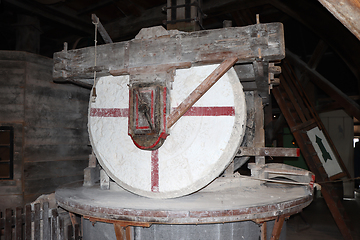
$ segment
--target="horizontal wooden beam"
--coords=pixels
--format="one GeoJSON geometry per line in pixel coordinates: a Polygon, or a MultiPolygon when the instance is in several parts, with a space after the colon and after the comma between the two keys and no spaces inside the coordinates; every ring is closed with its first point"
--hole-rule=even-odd
{"type": "Polygon", "coordinates": [[[356,118],[360,120],[360,106],[354,101],[324,77],[315,70],[310,68],[310,67],[297,56],[290,51],[286,50],[286,59],[293,65],[297,67],[300,71],[308,73],[310,80],[321,89],[330,97],[334,100],[338,102],[348,115],[356,118]]]}
{"type": "Polygon", "coordinates": [[[54,54],[54,68],[53,77],[56,79],[88,79],[93,77],[93,72],[97,71],[99,76],[109,75],[110,71],[125,72],[129,69],[134,69],[142,67],[171,64],[188,63],[199,65],[220,63],[227,58],[234,57],[238,58],[238,63],[251,63],[259,59],[259,51],[261,54],[261,60],[265,62],[272,61],[277,61],[283,59],[285,55],[285,51],[283,25],[280,23],[270,23],[266,24],[258,24],[244,27],[228,28],[200,31],[188,33],[181,32],[175,33],[169,31],[169,35],[144,39],[135,39],[128,41],[97,46],[96,68],[94,67],[95,57],[95,48],[93,47],[58,52],[54,54]]]}
{"type": "Polygon", "coordinates": [[[282,157],[299,157],[300,155],[300,149],[298,148],[288,148],[268,147],[258,147],[260,148],[252,147],[240,147],[238,152],[236,156],[261,156],[282,157]]]}

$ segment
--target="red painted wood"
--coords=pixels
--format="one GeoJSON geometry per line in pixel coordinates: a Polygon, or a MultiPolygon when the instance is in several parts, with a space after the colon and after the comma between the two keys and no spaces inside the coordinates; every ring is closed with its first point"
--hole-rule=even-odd
{"type": "Polygon", "coordinates": [[[159,190],[159,162],[158,153],[158,149],[151,152],[151,191],[154,192],[158,192],[159,190]]]}

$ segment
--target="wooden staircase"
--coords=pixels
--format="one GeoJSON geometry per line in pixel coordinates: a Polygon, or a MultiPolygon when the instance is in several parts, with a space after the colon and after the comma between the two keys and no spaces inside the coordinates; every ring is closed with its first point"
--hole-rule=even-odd
{"type": "Polygon", "coordinates": [[[345,177],[351,178],[348,172],[317,113],[289,64],[288,65],[285,60],[282,67],[283,73],[280,77],[280,85],[274,88],[272,92],[284,116],[297,143],[300,148],[309,168],[316,176],[316,180],[321,186],[321,191],[323,196],[332,215],[344,238],[348,240],[353,239],[358,239],[342,204],[342,196],[339,195],[334,185],[330,181],[345,177]],[[319,156],[306,132],[316,127],[322,131],[334,153],[342,170],[339,174],[329,177],[321,161],[319,156]]]}

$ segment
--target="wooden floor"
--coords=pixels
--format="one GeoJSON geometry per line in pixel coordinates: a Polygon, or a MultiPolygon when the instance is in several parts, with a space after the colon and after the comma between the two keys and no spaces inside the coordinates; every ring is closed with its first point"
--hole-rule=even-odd
{"type": "MultiPolygon", "coordinates": [[[[302,213],[294,215],[288,220],[287,225],[287,240],[343,240],[343,238],[327,206],[323,198],[321,197],[315,199],[308,207],[304,209],[302,213]]],[[[357,196],[357,198],[351,199],[345,199],[343,203],[352,222],[355,230],[360,237],[360,196],[357,196]]]]}

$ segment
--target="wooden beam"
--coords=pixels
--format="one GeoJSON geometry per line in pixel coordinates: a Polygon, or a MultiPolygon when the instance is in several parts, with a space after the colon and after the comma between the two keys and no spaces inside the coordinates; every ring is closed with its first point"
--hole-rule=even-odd
{"type": "Polygon", "coordinates": [[[198,87],[190,93],[190,95],[176,108],[175,108],[167,118],[167,128],[170,128],[177,121],[205,94],[223,75],[237,62],[238,58],[237,57],[233,57],[227,59],[216,68],[198,87]]]}
{"type": "Polygon", "coordinates": [[[261,156],[282,157],[299,157],[300,155],[300,149],[298,148],[289,148],[269,147],[240,147],[238,152],[236,156],[261,156]]]}
{"type": "Polygon", "coordinates": [[[91,17],[94,24],[97,24],[98,28],[98,30],[103,39],[106,44],[109,43],[113,43],[113,42],[109,35],[106,31],[99,19],[95,14],[92,14],[91,17]]]}
{"type": "Polygon", "coordinates": [[[91,5],[86,5],[88,6],[77,11],[77,15],[82,15],[93,12],[96,10],[97,10],[106,6],[114,3],[114,0],[103,0],[101,1],[91,5]]]}
{"type": "MultiPolygon", "coordinates": [[[[162,5],[143,11],[139,17],[131,16],[125,17],[110,23],[103,25],[113,40],[124,40],[129,39],[136,35],[140,30],[140,29],[153,26],[162,25],[165,20],[166,22],[166,14],[162,11],[166,5],[162,5]]],[[[252,7],[263,5],[268,1],[264,0],[254,0],[250,1],[246,0],[226,0],[220,1],[216,0],[212,0],[203,3],[202,7],[202,11],[207,14],[219,14],[220,11],[224,12],[227,8],[227,12],[231,12],[242,9],[246,9],[252,7]]]]}
{"type": "Polygon", "coordinates": [[[72,50],[58,52],[54,54],[54,66],[53,77],[56,79],[89,79],[93,77],[93,72],[97,70],[97,76],[101,76],[108,75],[115,70],[119,73],[125,72],[129,69],[133,69],[170,64],[194,63],[198,65],[221,63],[225,58],[238,57],[238,63],[245,63],[254,62],[258,57],[259,48],[261,51],[261,56],[264,64],[269,61],[276,61],[284,58],[285,52],[283,26],[281,23],[269,23],[267,24],[259,24],[243,27],[218,29],[188,33],[182,33],[158,37],[154,37],[150,39],[134,39],[130,41],[111,44],[106,44],[97,46],[97,56],[96,60],[97,66],[94,68],[94,47],[72,50]],[[142,46],[147,46],[146,49],[142,46]],[[182,37],[177,38],[178,35],[182,37]]]}
{"type": "Polygon", "coordinates": [[[312,69],[316,69],[323,55],[326,51],[328,47],[328,45],[322,40],[320,40],[317,45],[308,63],[308,66],[312,69]]]}
{"type": "Polygon", "coordinates": [[[340,1],[336,0],[317,0],[330,12],[347,28],[360,40],[360,4],[358,0],[344,0],[340,1]]]}
{"type": "Polygon", "coordinates": [[[290,63],[298,68],[302,71],[306,71],[308,73],[310,80],[330,96],[333,100],[340,102],[339,103],[344,109],[347,114],[356,118],[360,120],[360,106],[354,101],[341,91],[329,81],[324,77],[316,71],[312,69],[296,55],[287,50],[286,53],[286,58],[290,63]]]}
{"type": "Polygon", "coordinates": [[[43,17],[50,20],[67,26],[70,28],[75,29],[81,32],[84,32],[88,34],[93,34],[93,29],[90,18],[88,22],[83,19],[69,13],[72,10],[68,9],[65,11],[59,9],[61,8],[50,7],[39,4],[33,1],[29,2],[28,1],[12,0],[6,0],[6,2],[17,7],[36,15],[43,17]]]}
{"type": "Polygon", "coordinates": [[[280,237],[281,232],[285,218],[284,216],[279,216],[275,221],[274,227],[273,228],[272,235],[270,240],[278,240],[280,237]]]}
{"type": "Polygon", "coordinates": [[[358,39],[335,18],[319,3],[315,1],[297,1],[275,0],[268,0],[268,3],[294,18],[307,27],[323,40],[338,54],[351,70],[358,80],[360,80],[360,59],[356,53],[360,53],[360,44],[358,39]]]}

